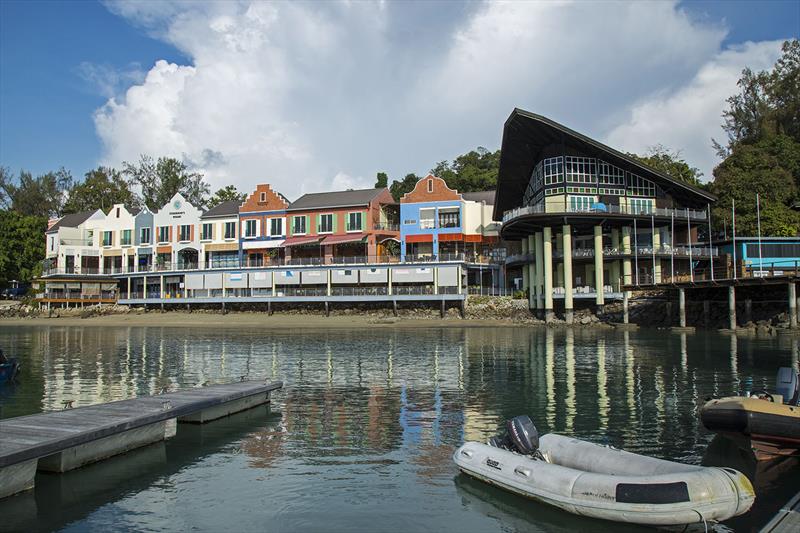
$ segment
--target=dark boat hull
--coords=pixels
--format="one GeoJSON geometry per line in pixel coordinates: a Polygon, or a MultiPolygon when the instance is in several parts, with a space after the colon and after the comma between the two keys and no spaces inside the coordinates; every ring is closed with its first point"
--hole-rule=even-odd
{"type": "Polygon", "coordinates": [[[702,424],[709,430],[722,434],[745,437],[756,443],[764,443],[775,449],[800,449],[800,407],[775,403],[755,398],[733,397],[710,401],[701,408],[700,416],[702,424]]]}
{"type": "Polygon", "coordinates": [[[20,368],[20,364],[15,358],[11,358],[8,363],[0,364],[0,384],[12,381],[18,373],[20,368]]]}

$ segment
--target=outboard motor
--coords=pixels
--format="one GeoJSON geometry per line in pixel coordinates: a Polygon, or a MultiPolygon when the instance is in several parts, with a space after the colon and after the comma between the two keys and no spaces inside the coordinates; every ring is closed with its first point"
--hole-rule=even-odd
{"type": "Polygon", "coordinates": [[[788,405],[798,405],[798,401],[800,394],[800,383],[798,383],[798,376],[791,367],[782,367],[778,370],[776,382],[776,393],[781,395],[783,398],[783,402],[788,405]]]}
{"type": "Polygon", "coordinates": [[[538,456],[539,440],[539,435],[537,430],[530,418],[526,415],[522,415],[506,421],[506,433],[501,437],[493,437],[489,439],[489,445],[529,456],[538,456]]]}

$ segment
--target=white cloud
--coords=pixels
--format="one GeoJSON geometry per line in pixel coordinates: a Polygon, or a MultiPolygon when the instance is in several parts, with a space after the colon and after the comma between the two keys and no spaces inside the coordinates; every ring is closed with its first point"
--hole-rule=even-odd
{"type": "Polygon", "coordinates": [[[748,43],[720,52],[702,66],[694,77],[687,85],[671,91],[667,90],[646,97],[632,106],[629,117],[606,136],[607,142],[613,146],[619,146],[630,152],[642,153],[655,144],[660,143],[674,150],[679,150],[684,158],[703,172],[705,181],[712,179],[712,170],[719,160],[711,147],[713,137],[724,144],[727,139],[721,127],[721,114],[725,107],[727,98],[738,91],[737,82],[746,65],[756,71],[770,68],[780,54],[780,41],[774,42],[748,43]]]}
{"type": "MultiPolygon", "coordinates": [[[[692,21],[675,3],[541,2],[415,5],[384,3],[124,2],[109,4],[111,10],[180,50],[191,62],[187,66],[158,61],[142,80],[95,112],[96,129],[104,147],[103,164],[137,159],[140,153],[182,157],[204,171],[215,188],[232,182],[246,191],[259,182],[269,182],[291,199],[306,191],[373,186],[375,171],[386,170],[393,179],[410,172],[425,173],[437,162],[481,145],[494,149],[499,145],[503,122],[514,106],[529,109],[601,139],[606,131],[622,150],[639,150],[636,132],[649,102],[684,94],[715,65],[734,70],[743,61],[763,59],[745,48],[720,52],[726,29],[692,21]]],[[[646,139],[646,146],[661,143],[691,154],[684,142],[697,142],[692,136],[672,137],[662,128],[646,139]]],[[[730,88],[724,88],[715,101],[706,100],[716,126],[730,88]]],[[[752,45],[752,50],[771,47],[773,43],[752,45]]]]}

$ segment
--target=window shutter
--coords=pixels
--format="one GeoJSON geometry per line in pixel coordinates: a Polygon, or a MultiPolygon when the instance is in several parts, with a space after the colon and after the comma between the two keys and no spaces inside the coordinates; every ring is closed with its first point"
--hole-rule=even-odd
{"type": "Polygon", "coordinates": [[[317,233],[319,233],[321,228],[320,229],[320,225],[321,215],[317,214],[316,217],[316,223],[317,233]]]}
{"type": "Polygon", "coordinates": [[[362,232],[366,230],[365,221],[366,217],[366,213],[364,212],[359,212],[360,226],[362,232]]]}
{"type": "Polygon", "coordinates": [[[334,212],[331,216],[332,220],[332,229],[333,233],[336,233],[339,214],[334,212]]]}
{"type": "Polygon", "coordinates": [[[306,234],[308,234],[312,233],[312,229],[310,225],[310,216],[306,215],[303,216],[304,220],[304,225],[305,225],[304,229],[306,234]]]}

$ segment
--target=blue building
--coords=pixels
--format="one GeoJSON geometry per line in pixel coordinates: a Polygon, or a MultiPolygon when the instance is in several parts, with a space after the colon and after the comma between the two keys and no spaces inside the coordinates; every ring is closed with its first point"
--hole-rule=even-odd
{"type": "Polygon", "coordinates": [[[727,240],[717,243],[721,253],[728,254],[731,258],[740,268],[739,272],[752,272],[755,276],[771,273],[775,274],[782,271],[800,270],[800,237],[761,237],[761,249],[759,250],[759,237],[736,237],[735,246],[733,240],[727,240]]]}

